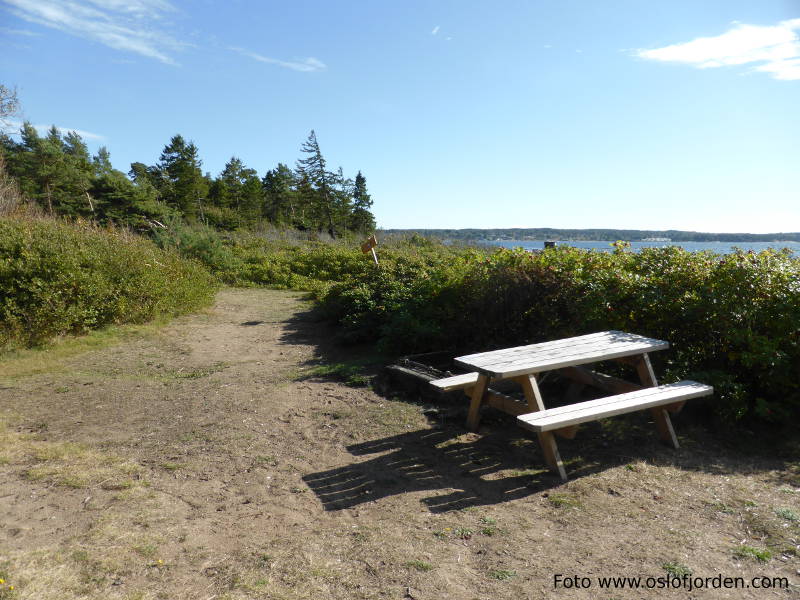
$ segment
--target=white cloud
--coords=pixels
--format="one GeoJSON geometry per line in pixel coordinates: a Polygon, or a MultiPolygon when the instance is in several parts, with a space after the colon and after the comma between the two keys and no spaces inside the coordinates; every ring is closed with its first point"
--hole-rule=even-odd
{"type": "Polygon", "coordinates": [[[22,29],[16,29],[4,27],[0,27],[0,33],[11,35],[17,35],[29,37],[37,37],[42,34],[28,30],[22,29]]]}
{"type": "Polygon", "coordinates": [[[172,65],[178,64],[168,53],[185,46],[163,31],[151,28],[151,23],[162,19],[164,13],[175,10],[167,0],[90,0],[80,3],[69,0],[0,0],[15,15],[27,21],[60,30],[75,36],[98,42],[115,49],[134,53],[172,65]]]}
{"type": "MultiPolygon", "coordinates": [[[[98,134],[78,129],[66,127],[56,127],[63,136],[69,132],[75,132],[85,140],[98,141],[102,141],[106,139],[105,136],[98,134]]],[[[19,132],[23,124],[21,121],[15,120],[6,120],[9,129],[13,130],[15,135],[19,132]]],[[[53,125],[37,124],[32,125],[40,135],[44,136],[48,133],[52,126],[53,125]]]]}
{"type": "Polygon", "coordinates": [[[313,72],[326,69],[328,67],[323,62],[313,57],[308,57],[303,59],[292,61],[285,61],[261,55],[239,47],[229,47],[228,49],[239,53],[253,59],[261,62],[278,66],[301,72],[313,72]]]}
{"type": "Polygon", "coordinates": [[[800,58],[793,58],[795,59],[778,61],[755,67],[756,70],[771,73],[774,78],[784,80],[800,80],[800,58]]]}
{"type": "Polygon", "coordinates": [[[800,18],[780,22],[776,25],[764,26],[741,24],[718,36],[697,38],[691,41],[648,50],[642,49],[635,51],[638,56],[646,59],[687,64],[700,68],[746,65],[753,63],[763,63],[753,67],[753,70],[770,73],[774,79],[791,80],[800,80],[800,37],[797,32],[800,28],[800,18]]]}
{"type": "Polygon", "coordinates": [[[170,3],[164,0],[87,0],[102,9],[119,12],[123,12],[137,17],[153,19],[161,19],[163,13],[174,11],[175,9],[170,3]]]}
{"type": "Polygon", "coordinates": [[[436,26],[435,26],[431,32],[431,35],[437,35],[440,29],[440,26],[438,25],[436,26]]]}

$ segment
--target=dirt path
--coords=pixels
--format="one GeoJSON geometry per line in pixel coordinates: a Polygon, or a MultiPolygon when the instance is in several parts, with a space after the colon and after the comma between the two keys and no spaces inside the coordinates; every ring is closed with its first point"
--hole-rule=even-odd
{"type": "MultiPolygon", "coordinates": [[[[272,290],[222,290],[212,311],[178,319],[155,334],[73,357],[58,371],[0,380],[0,414],[4,419],[0,463],[0,596],[43,600],[80,598],[175,599],[272,598],[591,598],[600,590],[554,590],[554,575],[664,576],[670,568],[707,576],[781,576],[797,583],[799,528],[791,516],[800,503],[797,477],[785,464],[742,463],[693,443],[676,455],[655,445],[645,430],[621,449],[607,450],[614,431],[598,430],[598,439],[564,445],[566,456],[591,455],[578,466],[584,475],[563,486],[542,470],[534,442],[501,420],[478,435],[464,433],[458,414],[411,402],[392,399],[319,376],[322,358],[352,359],[330,345],[332,332],[313,318],[297,294],[272,290]],[[766,563],[746,554],[740,547],[764,548],[785,545],[766,563]]],[[[699,593],[670,592],[673,597],[741,598],[790,597],[794,590],[717,590],[699,593]]],[[[658,591],[613,591],[613,598],[658,598],[658,591]]]]}

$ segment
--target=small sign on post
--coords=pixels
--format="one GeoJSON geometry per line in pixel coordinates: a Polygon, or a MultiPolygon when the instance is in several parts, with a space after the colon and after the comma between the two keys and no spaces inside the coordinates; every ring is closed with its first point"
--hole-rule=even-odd
{"type": "Polygon", "coordinates": [[[361,244],[361,248],[362,252],[366,254],[371,252],[374,261],[377,266],[378,260],[375,249],[377,245],[377,239],[373,233],[364,243],[361,244]]]}

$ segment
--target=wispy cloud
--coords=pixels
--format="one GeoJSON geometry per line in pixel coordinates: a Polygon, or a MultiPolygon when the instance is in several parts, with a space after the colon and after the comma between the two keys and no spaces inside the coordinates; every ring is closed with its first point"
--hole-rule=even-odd
{"type": "Polygon", "coordinates": [[[436,25],[431,32],[431,35],[437,35],[440,29],[440,25],[436,25]]]}
{"type": "Polygon", "coordinates": [[[286,61],[264,56],[240,47],[229,47],[228,49],[253,59],[257,61],[282,67],[301,72],[313,72],[326,69],[328,67],[323,62],[313,57],[309,57],[292,61],[286,61]]]}
{"type": "MultiPolygon", "coordinates": [[[[99,141],[105,141],[105,136],[79,129],[64,127],[60,127],[56,126],[59,132],[63,135],[69,132],[74,132],[81,136],[84,140],[99,141]]],[[[23,123],[20,121],[11,119],[6,121],[9,130],[13,131],[15,134],[21,130],[23,123]]],[[[39,134],[43,136],[47,134],[52,126],[53,125],[35,124],[33,126],[39,134]]]]}
{"type": "Polygon", "coordinates": [[[98,42],[115,49],[134,53],[172,65],[178,64],[169,54],[186,45],[178,41],[164,31],[153,28],[152,24],[162,20],[165,14],[175,9],[167,0],[87,0],[81,3],[70,0],[0,0],[12,14],[27,21],[56,29],[78,37],[98,42]]]}
{"type": "Polygon", "coordinates": [[[16,29],[4,27],[0,27],[0,34],[12,35],[16,35],[30,37],[37,37],[42,34],[28,30],[22,29],[16,29]]]}
{"type": "Polygon", "coordinates": [[[642,58],[666,62],[684,63],[699,68],[709,68],[727,66],[752,65],[753,70],[769,73],[774,79],[789,80],[800,80],[800,37],[797,32],[800,28],[800,18],[780,22],[772,26],[761,26],[736,23],[733,28],[718,36],[697,38],[691,41],[676,44],[654,49],[641,49],[636,51],[636,55],[642,58]]]}

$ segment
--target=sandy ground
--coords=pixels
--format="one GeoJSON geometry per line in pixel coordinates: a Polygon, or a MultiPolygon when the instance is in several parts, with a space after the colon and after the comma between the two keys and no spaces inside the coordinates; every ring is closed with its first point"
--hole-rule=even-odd
{"type": "Polygon", "coordinates": [[[487,414],[479,435],[463,430],[464,405],[433,405],[320,376],[319,365],[360,358],[332,343],[333,331],[315,319],[299,295],[287,292],[227,289],[207,313],[180,318],[155,332],[75,356],[42,373],[3,378],[0,362],[0,412],[6,423],[0,457],[0,592],[0,598],[125,598],[132,599],[315,598],[481,599],[488,598],[800,598],[800,522],[800,470],[795,460],[761,457],[712,440],[678,420],[683,449],[675,452],[658,444],[644,415],[590,427],[560,447],[572,479],[565,485],[544,470],[536,443],[503,416],[487,414]],[[695,577],[743,577],[750,589],[600,589],[600,576],[665,577],[670,573],[695,577]],[[786,578],[790,588],[753,589],[752,577],[786,578]],[[555,583],[576,575],[585,578],[577,588],[555,583]],[[771,552],[760,560],[748,549],[771,552]]]}

